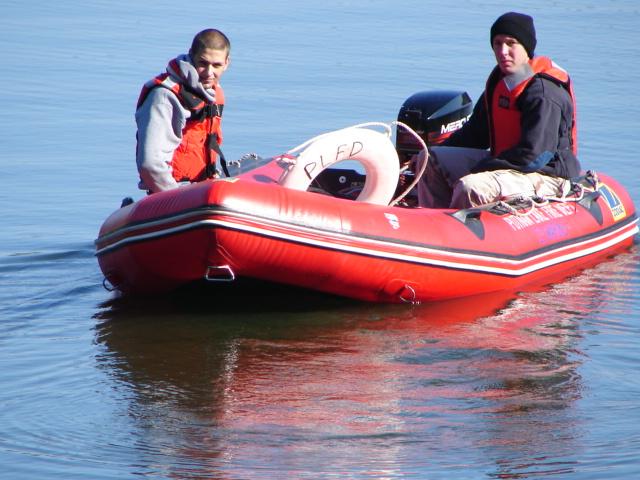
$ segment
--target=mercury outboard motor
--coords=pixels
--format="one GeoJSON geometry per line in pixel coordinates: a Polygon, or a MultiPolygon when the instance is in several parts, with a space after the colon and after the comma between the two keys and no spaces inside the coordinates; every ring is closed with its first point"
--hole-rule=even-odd
{"type": "MultiPolygon", "coordinates": [[[[473,111],[473,103],[466,91],[424,91],[413,94],[403,103],[398,114],[398,121],[406,124],[410,127],[430,146],[439,144],[467,121],[473,111]]],[[[397,127],[396,146],[401,164],[405,164],[415,154],[419,152],[422,148],[415,138],[402,127],[397,127]]]]}

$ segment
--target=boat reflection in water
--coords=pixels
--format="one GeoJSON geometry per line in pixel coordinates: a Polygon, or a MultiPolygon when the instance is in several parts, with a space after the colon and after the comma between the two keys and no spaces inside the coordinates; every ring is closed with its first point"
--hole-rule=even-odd
{"type": "Polygon", "coordinates": [[[133,421],[132,434],[138,436],[140,463],[149,470],[180,478],[184,476],[250,478],[259,470],[262,477],[294,477],[311,472],[319,476],[352,473],[389,477],[449,471],[452,475],[473,472],[503,478],[522,478],[531,474],[573,472],[581,441],[581,417],[576,406],[584,389],[579,369],[586,357],[580,348],[586,333],[583,323],[604,308],[616,289],[625,289],[624,272],[638,261],[628,252],[555,286],[517,294],[506,293],[417,306],[376,306],[351,303],[329,297],[296,299],[297,292],[282,293],[288,308],[274,307],[274,297],[235,299],[204,303],[201,295],[187,301],[166,300],[163,306],[128,300],[114,300],[98,314],[97,342],[104,347],[98,362],[114,382],[133,421]]]}

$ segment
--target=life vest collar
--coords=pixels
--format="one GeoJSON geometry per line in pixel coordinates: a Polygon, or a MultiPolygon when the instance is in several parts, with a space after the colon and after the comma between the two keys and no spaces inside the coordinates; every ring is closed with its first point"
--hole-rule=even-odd
{"type": "Polygon", "coordinates": [[[522,66],[524,67],[520,71],[503,77],[503,80],[506,86],[509,91],[513,90],[524,81],[528,80],[536,74],[528,63],[522,66]]]}

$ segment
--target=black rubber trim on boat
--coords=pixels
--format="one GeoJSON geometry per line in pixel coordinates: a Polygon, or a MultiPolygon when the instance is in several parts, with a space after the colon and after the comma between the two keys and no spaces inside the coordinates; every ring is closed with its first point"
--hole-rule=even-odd
{"type": "Polygon", "coordinates": [[[485,236],[485,231],[484,226],[480,218],[481,210],[474,208],[470,209],[462,209],[450,214],[451,216],[465,225],[471,232],[475,234],[478,239],[484,240],[485,236]]]}
{"type": "Polygon", "coordinates": [[[599,225],[603,225],[604,220],[602,210],[600,206],[597,202],[597,200],[601,195],[600,191],[595,191],[585,195],[582,199],[577,202],[580,205],[586,209],[592,215],[599,225]]]}

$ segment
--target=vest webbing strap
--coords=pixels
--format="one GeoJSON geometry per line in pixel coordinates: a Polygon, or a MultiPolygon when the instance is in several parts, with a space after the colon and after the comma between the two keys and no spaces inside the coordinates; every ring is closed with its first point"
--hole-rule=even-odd
{"type": "MultiPolygon", "coordinates": [[[[224,155],[217,140],[217,134],[210,134],[207,138],[207,147],[217,153],[220,159],[220,163],[223,171],[226,177],[230,177],[230,175],[227,167],[227,163],[224,155]]],[[[215,167],[215,163],[209,163],[206,168],[206,174],[207,178],[211,178],[215,175],[216,171],[215,167]]]]}

